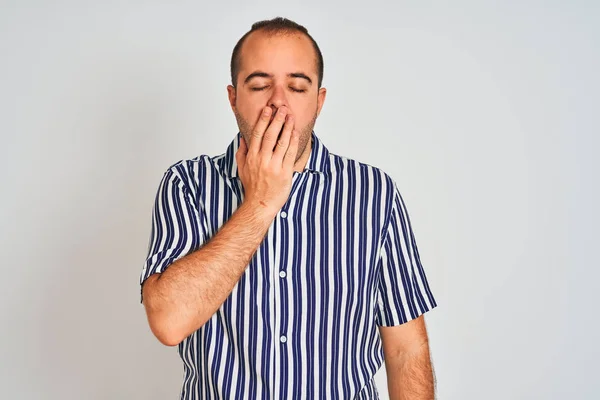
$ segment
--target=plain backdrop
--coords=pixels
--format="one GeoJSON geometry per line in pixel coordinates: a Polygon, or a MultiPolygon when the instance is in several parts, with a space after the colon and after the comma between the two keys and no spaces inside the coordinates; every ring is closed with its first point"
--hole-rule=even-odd
{"type": "MultiPolygon", "coordinates": [[[[0,249],[2,269],[0,281],[0,397],[4,399],[177,399],[183,378],[183,366],[176,349],[163,346],[150,333],[139,294],[139,277],[147,251],[152,203],[163,171],[177,161],[202,154],[221,155],[238,130],[226,96],[232,47],[256,20],[286,16],[306,26],[320,44],[325,60],[324,84],[329,93],[315,131],[330,151],[382,168],[397,181],[409,210],[423,262],[439,307],[426,315],[439,399],[600,399],[599,360],[599,217],[600,7],[597,1],[558,1],[350,2],[328,3],[157,1],[68,1],[17,0],[0,2],[0,249]]],[[[384,366],[376,376],[382,399],[388,398],[384,366]]]]}

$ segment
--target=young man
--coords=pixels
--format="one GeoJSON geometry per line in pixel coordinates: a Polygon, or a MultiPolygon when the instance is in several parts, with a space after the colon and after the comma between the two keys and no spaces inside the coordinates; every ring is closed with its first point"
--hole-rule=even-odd
{"type": "Polygon", "coordinates": [[[326,98],[326,89],[322,87],[323,61],[319,48],[305,28],[289,20],[280,18],[258,22],[236,45],[231,60],[232,84],[226,90],[240,130],[223,155],[212,157],[205,155],[173,164],[164,174],[156,198],[148,256],[141,275],[142,297],[152,332],[164,345],[177,346],[186,368],[181,399],[364,399],[379,398],[373,377],[385,360],[391,399],[434,399],[434,385],[426,330],[422,314],[437,306],[423,270],[407,212],[395,182],[382,170],[329,152],[312,130],[326,98]]]}

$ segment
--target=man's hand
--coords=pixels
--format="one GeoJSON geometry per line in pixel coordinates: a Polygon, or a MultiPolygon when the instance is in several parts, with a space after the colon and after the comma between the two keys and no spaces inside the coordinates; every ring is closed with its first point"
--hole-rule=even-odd
{"type": "Polygon", "coordinates": [[[297,156],[299,137],[298,132],[294,130],[294,119],[286,107],[282,106],[278,109],[274,119],[270,122],[272,111],[271,107],[264,108],[251,134],[252,135],[249,147],[242,136],[236,156],[240,178],[244,187],[245,197],[244,201],[256,207],[260,207],[269,213],[276,214],[287,200],[290,195],[294,164],[297,156]],[[278,139],[280,131],[282,136],[278,139]]]}

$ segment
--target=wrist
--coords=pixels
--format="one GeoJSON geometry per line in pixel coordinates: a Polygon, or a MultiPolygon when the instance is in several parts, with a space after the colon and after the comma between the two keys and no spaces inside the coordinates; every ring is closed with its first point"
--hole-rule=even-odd
{"type": "Polygon", "coordinates": [[[244,213],[257,222],[263,224],[270,226],[276,215],[279,210],[269,206],[265,203],[256,201],[244,200],[239,208],[244,213]]]}

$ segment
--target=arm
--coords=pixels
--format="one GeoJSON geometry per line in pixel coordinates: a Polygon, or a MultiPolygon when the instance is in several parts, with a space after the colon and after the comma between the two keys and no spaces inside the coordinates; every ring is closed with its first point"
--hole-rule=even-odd
{"type": "Polygon", "coordinates": [[[435,386],[433,369],[431,364],[428,339],[423,315],[402,325],[387,327],[383,326],[379,328],[383,346],[387,377],[389,395],[391,400],[434,400],[435,386]]]}
{"type": "MultiPolygon", "coordinates": [[[[286,121],[284,106],[270,124],[271,107],[260,116],[253,130],[249,148],[242,137],[236,154],[239,176],[244,188],[245,198],[240,206],[214,236],[203,246],[189,254],[178,259],[159,272],[155,273],[143,281],[142,296],[151,330],[163,344],[172,346],[176,345],[203,325],[225,301],[244,272],[250,260],[263,239],[276,214],[289,197],[295,160],[298,148],[298,135],[296,131],[292,134],[294,124],[292,116],[286,121]]],[[[185,223],[174,209],[163,210],[169,217],[169,223],[185,223]]],[[[187,229],[182,229],[180,233],[185,236],[187,229]]]]}
{"type": "Polygon", "coordinates": [[[225,301],[244,272],[252,256],[262,241],[274,217],[273,213],[263,212],[247,203],[242,204],[214,237],[198,250],[174,262],[163,273],[150,276],[143,284],[143,298],[149,324],[153,333],[165,345],[174,346],[205,323],[225,301]]]}
{"type": "Polygon", "coordinates": [[[378,291],[379,297],[376,318],[382,341],[390,398],[398,400],[403,399],[434,400],[434,377],[430,359],[428,340],[423,314],[435,308],[437,304],[430,289],[424,269],[421,262],[416,242],[406,207],[398,189],[394,183],[394,196],[391,214],[383,242],[379,263],[381,270],[378,291]]]}

